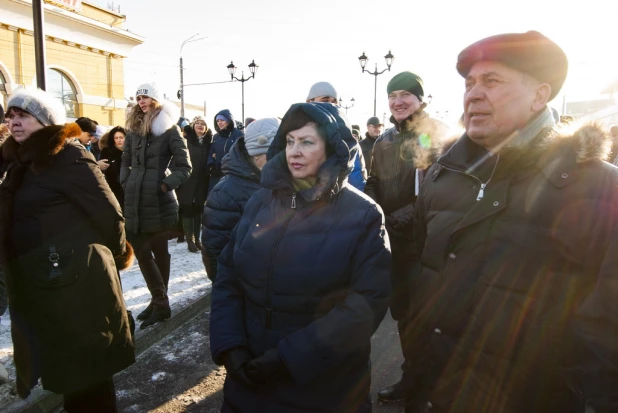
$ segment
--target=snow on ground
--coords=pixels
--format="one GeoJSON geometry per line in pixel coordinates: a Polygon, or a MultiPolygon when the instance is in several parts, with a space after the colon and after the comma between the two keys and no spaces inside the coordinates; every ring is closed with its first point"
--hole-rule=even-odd
{"type": "MultiPolygon", "coordinates": [[[[192,253],[188,251],[186,243],[178,243],[174,239],[169,241],[169,251],[171,255],[171,271],[168,294],[173,314],[196,300],[208,292],[212,285],[205,272],[200,253],[192,253]]],[[[126,307],[136,316],[150,303],[150,295],[145,282],[136,261],[131,268],[120,272],[126,307]]],[[[0,407],[14,400],[15,378],[15,370],[13,362],[13,347],[10,332],[10,322],[8,310],[0,320],[0,362],[9,370],[9,381],[5,384],[0,386],[0,407]]],[[[139,323],[136,319],[136,337],[140,336],[142,332],[139,328],[139,323]]]]}

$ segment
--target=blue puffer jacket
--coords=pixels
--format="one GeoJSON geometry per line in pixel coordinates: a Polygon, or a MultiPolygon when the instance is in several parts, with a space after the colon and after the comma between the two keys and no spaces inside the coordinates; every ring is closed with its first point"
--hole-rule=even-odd
{"type": "Polygon", "coordinates": [[[210,330],[212,356],[217,363],[222,364],[227,351],[239,347],[247,348],[253,356],[257,357],[274,348],[290,374],[253,392],[228,376],[225,381],[223,412],[281,413],[332,412],[360,413],[370,412],[370,339],[385,315],[389,300],[391,255],[382,212],[378,205],[347,182],[358,146],[335,106],[321,103],[301,103],[292,106],[286,115],[301,109],[326,129],[327,141],[334,152],[321,167],[315,187],[295,192],[285,158],[285,136],[277,134],[269,151],[269,160],[262,171],[261,189],[253,195],[219,260],[218,276],[213,287],[210,330]]]}
{"type": "Polygon", "coordinates": [[[223,177],[211,192],[204,208],[202,234],[202,242],[205,248],[202,249],[202,256],[209,279],[215,281],[217,272],[217,260],[221,252],[229,241],[231,232],[240,219],[248,199],[260,188],[260,170],[251,162],[245,146],[244,137],[240,137],[222,161],[222,169],[223,177]]]}
{"type": "Polygon", "coordinates": [[[350,184],[360,191],[364,192],[368,175],[365,162],[362,151],[360,149],[360,145],[357,143],[358,148],[357,149],[356,156],[354,160],[354,170],[350,173],[349,180],[350,184]]]}
{"type": "Polygon", "coordinates": [[[222,175],[222,161],[224,157],[230,150],[238,138],[243,137],[244,133],[236,128],[236,124],[230,110],[224,109],[217,113],[214,119],[215,129],[217,132],[213,138],[208,157],[207,163],[207,167],[210,174],[210,178],[208,192],[212,190],[219,181],[222,175]],[[222,130],[217,126],[216,117],[222,115],[230,120],[228,126],[222,130]]]}

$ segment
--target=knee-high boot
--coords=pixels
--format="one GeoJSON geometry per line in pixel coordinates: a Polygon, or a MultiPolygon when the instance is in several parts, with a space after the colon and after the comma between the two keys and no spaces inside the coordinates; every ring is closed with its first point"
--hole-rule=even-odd
{"type": "Polygon", "coordinates": [[[202,218],[201,213],[199,213],[194,216],[193,221],[193,229],[195,237],[195,243],[196,247],[201,251],[203,247],[201,241],[200,243],[202,218]]]}
{"type": "Polygon", "coordinates": [[[171,317],[171,311],[164,281],[160,271],[154,259],[152,258],[146,258],[139,261],[139,265],[147,285],[152,297],[151,299],[152,311],[150,315],[144,321],[139,328],[143,329],[158,322],[165,320],[171,317]]]}
{"type": "Polygon", "coordinates": [[[155,255],[155,261],[157,266],[159,270],[165,286],[166,292],[168,291],[169,282],[170,276],[171,254],[167,253],[168,254],[163,254],[155,255]]]}
{"type": "Polygon", "coordinates": [[[198,252],[198,249],[195,243],[195,237],[193,232],[194,230],[193,217],[188,218],[184,217],[183,220],[183,226],[187,243],[188,249],[191,252],[198,252]]]}

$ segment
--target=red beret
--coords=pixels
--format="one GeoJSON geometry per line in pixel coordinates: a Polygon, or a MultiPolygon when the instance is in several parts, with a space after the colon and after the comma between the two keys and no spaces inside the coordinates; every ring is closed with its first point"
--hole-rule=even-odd
{"type": "Polygon", "coordinates": [[[563,50],[555,43],[537,31],[529,31],[525,33],[511,33],[496,35],[477,41],[460,52],[457,63],[457,71],[465,78],[474,64],[480,61],[496,61],[529,75],[542,82],[548,83],[551,87],[550,101],[558,94],[566,78],[568,67],[567,57],[563,50]]]}

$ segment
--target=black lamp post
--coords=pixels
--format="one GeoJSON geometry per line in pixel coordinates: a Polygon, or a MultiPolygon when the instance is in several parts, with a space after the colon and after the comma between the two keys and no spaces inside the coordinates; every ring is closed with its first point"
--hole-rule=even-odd
{"type": "Polygon", "coordinates": [[[236,80],[242,83],[242,121],[244,122],[245,117],[244,112],[244,83],[250,79],[255,78],[255,74],[259,66],[253,60],[248,66],[251,74],[248,78],[244,78],[244,70],[241,74],[241,79],[234,76],[236,69],[232,61],[227,67],[227,68],[232,80],[236,80]]]}
{"type": "Polygon", "coordinates": [[[345,106],[343,105],[343,101],[340,97],[339,100],[339,106],[345,109],[347,115],[347,110],[353,107],[354,105],[355,99],[353,98],[352,97],[350,101],[351,105],[349,106],[345,106]]]}
{"type": "Polygon", "coordinates": [[[387,68],[379,72],[378,73],[377,66],[377,62],[375,65],[375,70],[372,72],[365,69],[367,64],[368,58],[364,53],[358,58],[362,69],[362,72],[366,72],[375,77],[374,94],[374,116],[376,116],[376,108],[377,86],[377,76],[383,73],[388,70],[389,72],[393,63],[394,57],[389,49],[389,54],[384,56],[386,62],[387,68]]]}

